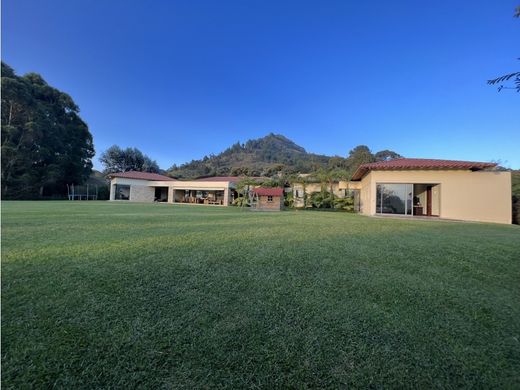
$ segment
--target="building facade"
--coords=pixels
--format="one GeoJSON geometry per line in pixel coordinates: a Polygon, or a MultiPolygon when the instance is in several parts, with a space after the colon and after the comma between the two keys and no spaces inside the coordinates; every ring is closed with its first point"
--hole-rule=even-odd
{"type": "Polygon", "coordinates": [[[259,187],[251,190],[253,195],[254,200],[252,206],[255,210],[260,211],[279,211],[283,209],[284,205],[284,188],[263,188],[259,187]]]}
{"type": "MultiPolygon", "coordinates": [[[[510,224],[512,221],[511,172],[495,170],[496,164],[490,163],[444,160],[416,159],[398,159],[361,165],[353,175],[351,181],[340,181],[332,184],[332,191],[336,197],[354,196],[357,200],[356,210],[366,215],[398,215],[410,217],[425,217],[510,224]]],[[[109,175],[110,181],[110,199],[140,202],[159,202],[227,206],[231,204],[237,195],[236,184],[241,177],[215,177],[186,181],[178,180],[162,175],[139,172],[123,172],[109,175]]],[[[321,190],[321,183],[296,184],[292,188],[294,207],[304,207],[305,196],[321,190]]],[[[278,189],[283,192],[278,196],[257,193],[257,204],[264,209],[282,209],[284,201],[283,189],[278,189]]]]}
{"type": "Polygon", "coordinates": [[[389,161],[361,165],[351,179],[359,183],[360,193],[360,212],[367,215],[396,215],[428,217],[437,217],[448,219],[511,224],[512,220],[511,172],[492,170],[497,164],[461,161],[416,159],[397,159],[389,161]]]}
{"type": "Polygon", "coordinates": [[[141,172],[132,172],[115,173],[109,175],[110,183],[110,200],[125,200],[135,202],[155,202],[216,205],[226,206],[231,204],[234,198],[236,183],[241,178],[235,177],[214,177],[189,181],[184,181],[178,180],[165,176],[156,174],[141,172]]]}

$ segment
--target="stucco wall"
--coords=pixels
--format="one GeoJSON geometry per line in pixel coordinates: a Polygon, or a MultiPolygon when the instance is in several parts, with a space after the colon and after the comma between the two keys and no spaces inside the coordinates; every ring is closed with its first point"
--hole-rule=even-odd
{"type": "MultiPolygon", "coordinates": [[[[361,182],[360,189],[360,212],[368,215],[372,214],[371,211],[371,207],[372,195],[370,191],[371,179],[371,173],[367,174],[361,182]]],[[[375,207],[374,210],[375,213],[375,207]]]]}
{"type": "Polygon", "coordinates": [[[439,184],[432,189],[433,200],[432,205],[439,204],[440,209],[438,215],[442,218],[511,224],[511,177],[510,172],[480,171],[473,172],[469,171],[433,171],[373,171],[366,175],[361,182],[362,187],[363,213],[373,215],[375,211],[376,183],[390,183],[439,184]],[[435,196],[439,196],[439,202],[435,201],[435,196]]]}
{"type": "Polygon", "coordinates": [[[115,184],[130,185],[130,201],[141,202],[153,202],[155,197],[155,187],[168,187],[168,202],[172,203],[174,199],[178,199],[183,192],[175,190],[202,190],[206,191],[213,190],[219,190],[224,191],[224,205],[230,205],[230,188],[235,188],[231,182],[211,181],[152,181],[121,178],[114,178],[111,180],[110,193],[110,199],[115,200],[115,184]]]}

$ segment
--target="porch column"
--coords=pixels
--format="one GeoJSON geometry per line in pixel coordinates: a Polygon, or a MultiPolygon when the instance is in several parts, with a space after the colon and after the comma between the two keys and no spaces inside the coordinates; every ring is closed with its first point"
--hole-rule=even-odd
{"type": "Polygon", "coordinates": [[[110,195],[109,199],[112,201],[113,200],[115,200],[115,184],[112,184],[111,182],[110,187],[110,195]]]}
{"type": "Polygon", "coordinates": [[[223,204],[226,206],[229,206],[229,189],[227,186],[224,190],[224,200],[223,204]]]}
{"type": "Polygon", "coordinates": [[[174,203],[175,195],[175,189],[172,187],[168,187],[168,198],[167,202],[170,203],[174,203]]]}

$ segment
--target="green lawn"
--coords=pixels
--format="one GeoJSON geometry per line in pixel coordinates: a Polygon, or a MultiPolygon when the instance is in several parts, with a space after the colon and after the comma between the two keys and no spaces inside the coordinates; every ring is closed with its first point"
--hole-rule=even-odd
{"type": "Polygon", "coordinates": [[[5,388],[54,387],[63,388],[281,388],[367,387],[410,388],[520,388],[520,226],[380,219],[342,213],[304,211],[275,213],[255,213],[232,208],[98,202],[2,202],[2,384],[5,388]]]}

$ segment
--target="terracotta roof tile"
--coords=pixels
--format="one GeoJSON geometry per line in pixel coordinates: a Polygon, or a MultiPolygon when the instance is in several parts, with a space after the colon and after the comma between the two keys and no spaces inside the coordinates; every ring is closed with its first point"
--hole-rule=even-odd
{"type": "Polygon", "coordinates": [[[237,176],[216,176],[212,177],[204,177],[196,179],[195,181],[208,181],[212,182],[217,181],[228,182],[232,182],[236,183],[243,179],[248,178],[256,180],[260,180],[265,178],[257,177],[249,177],[241,176],[243,177],[237,176]]]}
{"type": "Polygon", "coordinates": [[[175,181],[176,179],[166,176],[154,173],[143,172],[133,171],[129,171],[127,172],[112,173],[107,176],[110,178],[116,177],[140,180],[161,181],[175,181]]]}
{"type": "Polygon", "coordinates": [[[242,179],[241,177],[233,176],[216,176],[212,177],[205,177],[196,179],[195,181],[208,181],[213,182],[217,181],[226,182],[237,182],[242,179]]]}
{"type": "Polygon", "coordinates": [[[423,159],[411,158],[401,158],[399,159],[363,164],[357,169],[352,178],[352,180],[359,180],[371,170],[478,170],[495,167],[497,163],[476,162],[453,160],[423,159]]]}
{"type": "Polygon", "coordinates": [[[275,188],[254,188],[253,191],[255,193],[259,196],[283,196],[283,188],[277,187],[275,188]]]}

